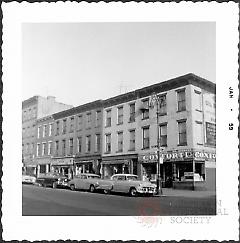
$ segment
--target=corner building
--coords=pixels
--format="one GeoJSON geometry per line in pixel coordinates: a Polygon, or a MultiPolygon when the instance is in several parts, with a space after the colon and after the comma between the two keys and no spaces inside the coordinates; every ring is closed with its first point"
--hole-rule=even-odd
{"type": "Polygon", "coordinates": [[[162,161],[160,168],[161,179],[163,187],[175,187],[182,181],[183,177],[191,173],[198,173],[204,182],[204,186],[210,190],[215,190],[216,154],[216,117],[215,113],[216,109],[216,84],[192,74],[182,76],[108,99],[104,101],[103,118],[102,169],[103,177],[107,178],[116,173],[131,173],[136,174],[141,178],[147,178],[152,181],[156,181],[158,167],[158,142],[160,143],[161,149],[160,154],[162,161]],[[152,98],[153,94],[157,94],[158,102],[154,102],[152,98]]]}

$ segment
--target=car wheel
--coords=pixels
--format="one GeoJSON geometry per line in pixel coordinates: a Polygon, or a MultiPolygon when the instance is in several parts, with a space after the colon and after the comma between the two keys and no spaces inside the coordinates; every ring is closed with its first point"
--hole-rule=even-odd
{"type": "Polygon", "coordinates": [[[55,181],[52,185],[53,190],[54,189],[57,188],[57,183],[55,181]]]}
{"type": "Polygon", "coordinates": [[[109,194],[110,192],[110,190],[109,189],[105,189],[103,190],[104,194],[109,194]]]}
{"type": "Polygon", "coordinates": [[[73,192],[75,190],[75,186],[76,185],[72,184],[71,183],[70,188],[73,192]]]}
{"type": "Polygon", "coordinates": [[[137,195],[137,191],[136,188],[130,188],[130,191],[129,192],[130,196],[135,197],[137,195]]]}
{"type": "Polygon", "coordinates": [[[96,190],[95,189],[94,185],[90,185],[89,191],[92,193],[96,190]]]}

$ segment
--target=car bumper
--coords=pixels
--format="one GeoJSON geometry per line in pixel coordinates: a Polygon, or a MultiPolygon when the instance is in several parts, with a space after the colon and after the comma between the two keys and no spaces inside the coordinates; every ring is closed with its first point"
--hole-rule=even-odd
{"type": "Polygon", "coordinates": [[[143,194],[155,194],[156,193],[156,189],[154,188],[138,188],[137,191],[138,193],[143,194]]]}

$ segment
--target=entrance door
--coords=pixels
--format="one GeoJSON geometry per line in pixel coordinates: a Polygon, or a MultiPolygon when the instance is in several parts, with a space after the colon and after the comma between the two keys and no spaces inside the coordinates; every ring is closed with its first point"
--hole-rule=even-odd
{"type": "Polygon", "coordinates": [[[165,163],[163,164],[165,172],[165,180],[163,184],[164,184],[164,187],[172,187],[173,175],[173,167],[172,163],[168,162],[170,163],[165,163]]]}

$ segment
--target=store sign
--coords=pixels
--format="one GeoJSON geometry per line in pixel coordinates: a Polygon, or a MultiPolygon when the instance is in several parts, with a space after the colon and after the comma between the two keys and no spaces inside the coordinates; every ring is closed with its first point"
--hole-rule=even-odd
{"type": "Polygon", "coordinates": [[[73,159],[71,158],[67,158],[65,159],[54,159],[54,162],[53,160],[52,165],[72,165],[73,163],[73,159]]]}
{"type": "MultiPolygon", "coordinates": [[[[215,161],[216,159],[216,154],[212,152],[202,151],[194,150],[188,149],[190,150],[185,150],[167,151],[160,153],[160,155],[163,161],[172,161],[185,160],[189,160],[193,159],[200,160],[215,161]]],[[[138,160],[144,162],[152,163],[153,162],[158,162],[158,154],[156,151],[155,153],[151,153],[140,155],[139,154],[138,160]]]]}
{"type": "Polygon", "coordinates": [[[206,143],[207,145],[216,146],[216,124],[211,123],[207,122],[205,123],[206,137],[206,143]]]}

